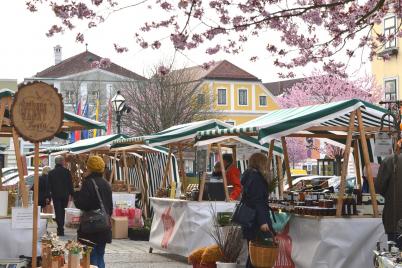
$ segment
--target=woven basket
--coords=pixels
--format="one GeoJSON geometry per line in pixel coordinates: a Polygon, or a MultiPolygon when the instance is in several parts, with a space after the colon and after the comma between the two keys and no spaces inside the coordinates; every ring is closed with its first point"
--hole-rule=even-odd
{"type": "Polygon", "coordinates": [[[251,262],[254,267],[259,268],[269,268],[273,267],[277,258],[278,254],[279,251],[278,246],[274,247],[270,247],[256,244],[250,241],[249,248],[249,253],[251,262]]]}

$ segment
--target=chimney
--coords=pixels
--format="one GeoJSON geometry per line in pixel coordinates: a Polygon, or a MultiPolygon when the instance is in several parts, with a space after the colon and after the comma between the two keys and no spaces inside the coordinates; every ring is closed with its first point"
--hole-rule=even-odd
{"type": "Polygon", "coordinates": [[[54,51],[55,65],[56,65],[62,61],[62,47],[59,45],[58,45],[54,47],[54,51]]]}

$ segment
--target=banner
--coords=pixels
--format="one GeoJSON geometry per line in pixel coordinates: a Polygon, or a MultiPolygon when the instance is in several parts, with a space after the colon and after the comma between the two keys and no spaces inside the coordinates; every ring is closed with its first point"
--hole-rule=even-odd
{"type": "Polygon", "coordinates": [[[150,243],[153,248],[163,250],[175,254],[187,257],[195,249],[215,244],[214,240],[210,237],[209,233],[212,223],[211,204],[217,212],[233,212],[236,203],[222,202],[194,202],[182,200],[176,200],[156,198],[150,198],[154,213],[150,238],[150,243]]]}

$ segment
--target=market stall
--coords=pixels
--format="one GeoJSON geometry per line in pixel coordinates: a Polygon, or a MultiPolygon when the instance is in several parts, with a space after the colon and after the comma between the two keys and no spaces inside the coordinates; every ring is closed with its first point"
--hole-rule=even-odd
{"type": "MultiPolygon", "coordinates": [[[[209,202],[203,198],[203,191],[206,179],[206,169],[203,169],[203,175],[201,181],[196,185],[191,185],[182,188],[186,193],[179,194],[181,191],[179,184],[175,192],[175,185],[169,177],[171,167],[168,160],[159,188],[164,189],[170,186],[170,191],[165,192],[164,198],[151,198],[151,204],[154,213],[150,237],[150,243],[152,247],[172,253],[187,256],[194,249],[213,243],[212,239],[208,234],[213,218],[211,204],[216,207],[216,212],[230,212],[234,210],[235,202],[229,202],[226,179],[223,175],[223,189],[225,189],[225,196],[222,201],[209,202]]],[[[233,127],[218,120],[208,120],[206,121],[196,122],[172,127],[159,133],[145,137],[137,137],[131,138],[125,141],[127,143],[132,142],[134,147],[139,144],[149,144],[150,146],[161,145],[165,146],[169,148],[169,158],[172,157],[175,149],[179,156],[181,174],[185,174],[184,169],[182,156],[183,150],[188,150],[195,153],[197,149],[195,146],[195,138],[198,131],[209,129],[220,129],[233,127]]],[[[204,141],[196,146],[201,147],[208,147],[210,151],[203,154],[197,154],[197,159],[204,163],[204,167],[206,168],[211,151],[216,151],[222,160],[222,148],[230,149],[237,159],[247,158],[246,152],[259,151],[264,151],[269,152],[269,146],[259,144],[258,140],[253,138],[244,136],[245,137],[227,137],[216,140],[204,141]],[[236,154],[236,145],[242,145],[247,148],[242,153],[236,154]]],[[[277,146],[272,146],[272,154],[280,156],[283,151],[277,146]]]]}
{"type": "MultiPolygon", "coordinates": [[[[3,228],[0,228],[1,244],[9,247],[1,253],[9,255],[8,258],[10,258],[22,255],[31,256],[36,260],[36,256],[40,256],[40,249],[37,243],[38,236],[44,233],[46,229],[46,220],[39,220],[39,213],[37,207],[38,200],[39,154],[39,145],[41,141],[52,139],[55,136],[61,138],[68,138],[66,131],[70,131],[88,129],[106,129],[102,123],[69,113],[64,112],[61,96],[58,94],[56,89],[49,85],[41,82],[36,82],[20,86],[16,96],[14,98],[14,92],[7,90],[0,91],[0,136],[13,138],[16,159],[19,175],[19,188],[22,196],[21,199],[23,207],[12,212],[11,215],[1,215],[0,223],[3,228]],[[25,185],[24,176],[24,162],[20,147],[20,136],[27,140],[33,142],[35,146],[34,163],[35,163],[34,180],[33,206],[29,208],[28,191],[25,185]],[[32,243],[28,244],[29,236],[32,243]],[[30,244],[30,250],[27,248],[30,244]]],[[[34,261],[31,266],[36,268],[36,261],[34,261]]],[[[15,205],[10,202],[10,206],[15,205]]],[[[9,197],[14,196],[12,193],[9,197]]]]}
{"type": "MultiPolygon", "coordinates": [[[[345,146],[339,190],[334,192],[314,192],[314,190],[286,192],[281,200],[271,200],[271,205],[276,210],[289,212],[294,216],[289,225],[288,231],[279,235],[279,253],[282,257],[277,260],[276,267],[347,267],[363,267],[361,263],[366,263],[368,268],[373,266],[366,259],[372,260],[372,252],[378,240],[384,239],[384,231],[379,215],[372,175],[370,166],[371,162],[368,146],[368,141],[374,134],[379,132],[382,124],[381,119],[386,112],[384,108],[358,100],[348,100],[339,102],[273,111],[245,124],[230,129],[220,130],[210,130],[199,132],[198,137],[216,137],[228,135],[243,135],[258,136],[260,143],[280,141],[282,145],[288,184],[292,187],[287,149],[286,137],[345,139],[345,146]],[[359,191],[346,192],[347,185],[346,180],[350,153],[356,157],[358,152],[357,147],[361,147],[361,155],[367,172],[371,198],[372,212],[371,216],[362,215],[356,207],[362,201],[359,191]],[[337,260],[328,257],[328,248],[338,253],[337,260]],[[287,264],[279,263],[287,259],[287,264]],[[367,241],[368,237],[373,240],[367,241]]],[[[357,182],[357,188],[361,187],[361,182],[357,182]]],[[[391,123],[385,119],[386,124],[391,123]]],[[[361,179],[359,174],[357,180],[361,179]]]]}

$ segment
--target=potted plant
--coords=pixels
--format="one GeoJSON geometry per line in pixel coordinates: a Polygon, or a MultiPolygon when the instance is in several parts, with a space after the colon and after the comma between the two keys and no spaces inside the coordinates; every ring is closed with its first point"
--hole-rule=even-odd
{"type": "Polygon", "coordinates": [[[60,268],[64,266],[64,250],[62,246],[58,245],[54,247],[53,247],[51,252],[52,256],[52,262],[51,267],[54,268],[60,268]]]}
{"type": "Polygon", "coordinates": [[[81,267],[86,268],[90,268],[90,255],[93,248],[90,246],[84,245],[83,248],[82,252],[81,267]]]}
{"type": "Polygon", "coordinates": [[[79,268],[80,266],[80,253],[82,252],[83,248],[83,246],[77,241],[69,240],[65,246],[65,247],[68,252],[68,268],[79,268]]]}
{"type": "Polygon", "coordinates": [[[211,204],[211,210],[213,217],[213,225],[210,231],[210,235],[216,243],[219,249],[221,254],[221,258],[216,262],[217,268],[237,268],[237,261],[241,252],[243,245],[242,241],[243,241],[242,231],[240,226],[229,224],[223,227],[219,225],[218,215],[215,210],[211,204]]]}

